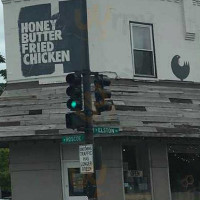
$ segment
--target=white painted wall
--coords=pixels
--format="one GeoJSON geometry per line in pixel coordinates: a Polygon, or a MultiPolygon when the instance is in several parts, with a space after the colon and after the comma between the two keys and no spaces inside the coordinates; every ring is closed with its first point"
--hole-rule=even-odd
{"type": "MultiPolygon", "coordinates": [[[[127,0],[123,1],[119,0],[87,0],[88,8],[89,38],[90,66],[92,71],[108,72],[115,77],[116,75],[121,78],[133,78],[133,68],[131,50],[130,31],[129,22],[133,21],[153,24],[154,32],[156,60],[158,80],[178,80],[173,73],[171,69],[171,60],[176,54],[181,55],[180,64],[183,64],[185,60],[190,62],[190,73],[188,77],[185,81],[191,81],[200,82],[200,20],[200,6],[193,5],[194,0],[171,0],[171,2],[166,0],[127,0]],[[185,40],[186,32],[195,35],[195,41],[185,40]]],[[[51,2],[53,5],[53,10],[56,11],[57,2],[54,0],[32,0],[28,1],[22,0],[3,0],[4,4],[5,33],[6,41],[6,52],[8,76],[8,81],[12,82],[37,79],[43,79],[46,77],[51,77],[50,80],[64,80],[64,75],[61,69],[57,68],[56,72],[52,75],[36,77],[26,78],[22,76],[19,46],[18,26],[17,21],[19,13],[21,7],[38,4],[47,3],[51,2]]]]}
{"type": "MultiPolygon", "coordinates": [[[[186,81],[200,81],[200,55],[200,47],[199,34],[200,20],[199,22],[200,7],[191,5],[191,14],[196,14],[195,19],[195,30],[196,36],[195,41],[191,41],[185,40],[185,23],[183,6],[183,2],[175,3],[175,1],[147,0],[128,0],[124,1],[116,0],[102,0],[99,4],[97,0],[89,0],[89,5],[96,5],[97,8],[102,15],[100,19],[100,26],[93,23],[89,28],[90,55],[91,65],[92,69],[96,71],[100,70],[105,71],[113,71],[117,72],[118,76],[122,78],[133,78],[133,72],[131,54],[131,46],[129,21],[148,23],[152,23],[154,28],[155,50],[158,79],[178,80],[171,71],[171,59],[177,54],[181,56],[180,63],[181,65],[185,61],[189,61],[191,66],[191,72],[186,81]],[[109,13],[106,19],[105,14],[106,10],[109,13]]],[[[94,15],[98,15],[97,11],[94,15]]]]}
{"type": "MultiPolygon", "coordinates": [[[[20,9],[23,7],[35,5],[40,4],[51,3],[52,7],[52,15],[58,12],[59,10],[58,6],[58,2],[57,2],[53,0],[47,0],[37,1],[39,0],[25,1],[3,0],[4,6],[4,16],[5,32],[6,54],[7,57],[6,62],[7,68],[8,82],[25,81],[31,81],[40,78],[40,79],[45,78],[50,76],[31,77],[27,78],[26,78],[22,75],[21,68],[20,46],[19,40],[18,25],[18,20],[20,9]]],[[[52,79],[56,81],[60,79],[60,77],[58,78],[63,72],[62,68],[58,64],[55,71],[51,76],[51,80],[52,79]]]]}

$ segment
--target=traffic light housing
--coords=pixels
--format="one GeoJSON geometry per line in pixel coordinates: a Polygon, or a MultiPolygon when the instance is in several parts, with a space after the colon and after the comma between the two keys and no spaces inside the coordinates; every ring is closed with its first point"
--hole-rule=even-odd
{"type": "Polygon", "coordinates": [[[105,111],[110,111],[112,108],[112,103],[109,101],[105,99],[107,99],[111,98],[111,91],[107,89],[103,88],[111,85],[111,81],[108,76],[97,74],[94,79],[95,91],[95,106],[98,114],[105,111]]]}
{"type": "Polygon", "coordinates": [[[75,73],[71,73],[66,76],[66,81],[69,85],[67,89],[66,90],[66,94],[68,95],[69,99],[67,102],[67,106],[70,110],[75,112],[71,112],[67,113],[65,117],[66,121],[66,127],[72,129],[79,129],[84,128],[85,120],[85,115],[82,110],[83,109],[82,92],[82,79],[81,74],[75,73]]]}
{"type": "Polygon", "coordinates": [[[66,116],[66,127],[72,129],[79,129],[79,130],[84,128],[85,122],[85,116],[83,112],[70,112],[72,113],[67,113],[66,116]]]}
{"type": "Polygon", "coordinates": [[[66,91],[66,93],[69,97],[70,98],[67,102],[67,107],[72,111],[81,111],[83,106],[82,99],[82,79],[80,74],[72,73],[73,74],[68,74],[66,77],[66,81],[69,85],[69,86],[66,91]]]}

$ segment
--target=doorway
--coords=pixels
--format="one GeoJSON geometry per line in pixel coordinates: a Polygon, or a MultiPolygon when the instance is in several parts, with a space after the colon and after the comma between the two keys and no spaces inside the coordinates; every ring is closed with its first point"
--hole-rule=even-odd
{"type": "Polygon", "coordinates": [[[64,161],[63,164],[63,182],[64,200],[96,200],[97,198],[96,185],[95,174],[81,174],[80,171],[80,166],[79,161],[64,161]]]}
{"type": "Polygon", "coordinates": [[[125,200],[152,200],[151,194],[150,175],[149,159],[148,154],[148,146],[144,144],[135,144],[133,145],[123,145],[122,148],[123,164],[124,186],[125,200]]]}

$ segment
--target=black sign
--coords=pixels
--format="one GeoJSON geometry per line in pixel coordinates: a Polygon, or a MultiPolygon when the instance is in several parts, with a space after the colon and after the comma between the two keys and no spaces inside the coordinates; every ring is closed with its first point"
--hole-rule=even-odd
{"type": "Polygon", "coordinates": [[[21,8],[18,21],[21,58],[22,75],[26,77],[51,74],[55,72],[55,64],[63,64],[63,73],[79,71],[88,68],[88,51],[87,28],[87,21],[86,4],[85,0],[72,0],[70,1],[63,1],[59,2],[59,11],[57,14],[51,15],[51,4],[43,4],[21,8]]]}
{"type": "Polygon", "coordinates": [[[172,58],[171,65],[172,71],[176,77],[180,79],[182,81],[187,78],[190,73],[190,66],[189,62],[184,62],[184,65],[181,66],[179,63],[179,59],[182,58],[178,55],[176,55],[172,58]]]}

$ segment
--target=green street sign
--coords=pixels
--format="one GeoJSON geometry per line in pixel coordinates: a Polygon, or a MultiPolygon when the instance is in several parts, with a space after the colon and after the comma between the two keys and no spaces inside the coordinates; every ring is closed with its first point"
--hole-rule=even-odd
{"type": "Polygon", "coordinates": [[[78,134],[76,135],[71,135],[62,137],[62,143],[69,144],[74,143],[78,143],[86,141],[85,140],[85,135],[83,134],[78,134]]]}
{"type": "Polygon", "coordinates": [[[93,133],[96,134],[119,134],[119,128],[104,127],[94,127],[93,129],[93,133]]]}

